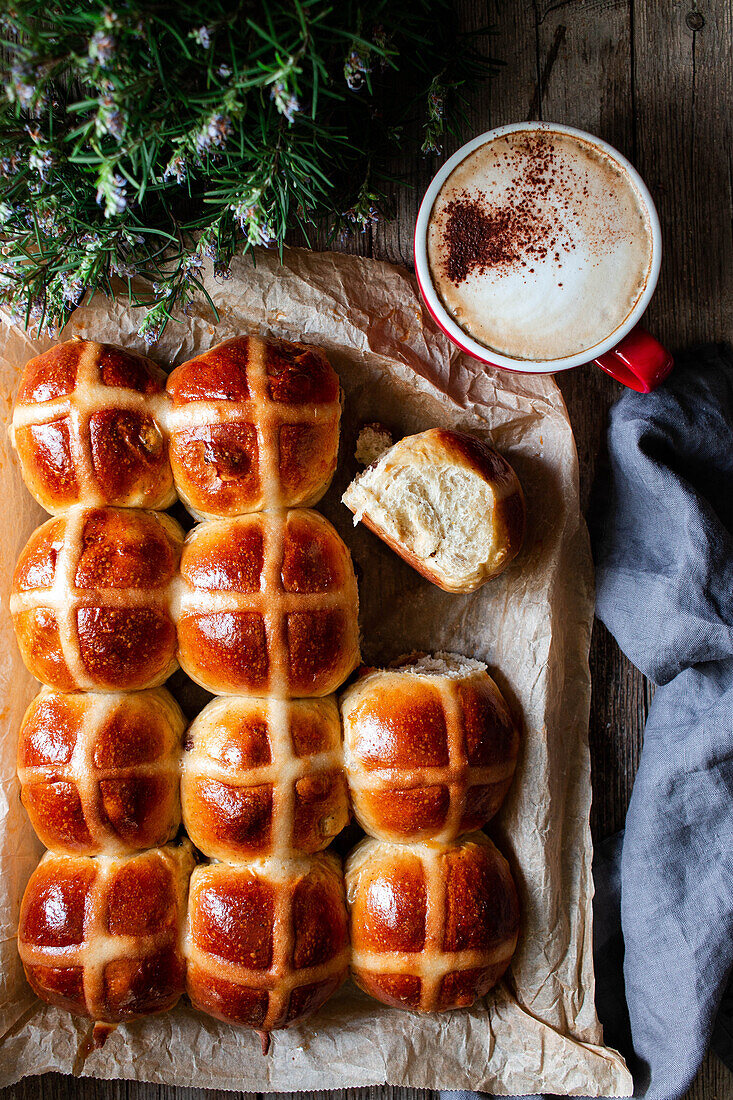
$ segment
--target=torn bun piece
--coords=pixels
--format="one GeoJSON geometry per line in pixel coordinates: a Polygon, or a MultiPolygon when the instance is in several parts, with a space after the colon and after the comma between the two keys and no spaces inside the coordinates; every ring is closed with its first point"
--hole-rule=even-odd
{"type": "Polygon", "coordinates": [[[428,1012],[467,1007],[483,996],[502,978],[517,946],[519,927],[519,903],[508,863],[484,833],[473,833],[447,845],[431,843],[397,844],[367,838],[358,845],[347,859],[345,874],[352,946],[351,976],[365,992],[385,1004],[415,1011],[428,1012]]]}
{"type": "Polygon", "coordinates": [[[521,550],[525,530],[525,502],[519,480],[507,461],[483,442],[469,435],[445,429],[433,429],[401,439],[349,485],[341,500],[354,513],[354,523],[362,522],[422,575],[449,593],[470,593],[503,571],[521,550]]]}
{"type": "Polygon", "coordinates": [[[54,346],[25,364],[13,410],[12,435],[26,486],[45,510],[55,515],[74,505],[94,506],[107,505],[161,509],[167,508],[177,499],[168,457],[168,442],[164,424],[167,404],[164,372],[149,359],[131,350],[77,338],[54,346]]]}
{"type": "Polygon", "coordinates": [[[223,697],[211,701],[194,720],[187,733],[182,761],[181,792],[184,825],[195,846],[210,858],[235,861],[275,855],[288,856],[314,853],[326,847],[349,821],[349,800],[343,768],[340,720],[335,698],[279,700],[271,696],[264,698],[223,697]]]}
{"type": "Polygon", "coordinates": [[[230,339],[175,368],[168,378],[167,391],[172,403],[170,414],[170,459],[178,493],[195,519],[236,516],[273,508],[311,507],[323,496],[333,477],[337,463],[341,408],[339,379],[321,348],[279,339],[249,335],[230,339]]]}
{"type": "Polygon", "coordinates": [[[67,694],[45,688],[31,703],[23,719],[19,735],[17,765],[22,801],[38,836],[49,850],[82,855],[117,855],[166,844],[175,835],[180,824],[179,765],[185,718],[172,696],[163,688],[140,692],[112,694],[90,693],[67,694]]]}
{"type": "Polygon", "coordinates": [[[180,842],[128,855],[94,857],[47,852],[30,878],[21,905],[18,934],[18,950],[31,988],[42,1000],[102,1024],[115,1024],[172,1009],[184,991],[185,963],[181,947],[186,910],[187,884],[196,859],[187,839],[180,842]]]}
{"type": "Polygon", "coordinates": [[[344,737],[344,761],[354,814],[367,835],[403,843],[426,840],[450,842],[463,833],[481,828],[498,811],[513,780],[520,740],[515,721],[497,685],[480,662],[454,654],[438,653],[395,668],[369,670],[345,689],[340,700],[344,737]]]}
{"type": "Polygon", "coordinates": [[[63,691],[126,691],[159,687],[176,669],[176,634],[171,612],[171,591],[178,569],[183,537],[182,528],[168,514],[134,509],[74,507],[48,520],[31,535],[17,562],[12,584],[10,607],[19,648],[28,670],[45,685],[63,691]]]}
{"type": "Polygon", "coordinates": [[[187,959],[187,992],[195,1008],[227,1023],[249,1027],[266,1034],[275,1029],[288,1027],[317,1011],[347,978],[350,952],[343,875],[339,860],[328,851],[297,859],[270,858],[251,862],[213,863],[196,867],[191,879],[184,951],[187,959]]]}

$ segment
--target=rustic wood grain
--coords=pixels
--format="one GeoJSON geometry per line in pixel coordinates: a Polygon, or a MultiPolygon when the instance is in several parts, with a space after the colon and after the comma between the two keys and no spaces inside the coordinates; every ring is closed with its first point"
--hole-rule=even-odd
{"type": "MultiPolygon", "coordinates": [[[[485,40],[487,51],[507,62],[500,74],[473,96],[469,112],[471,129],[477,133],[506,122],[532,118],[569,123],[594,132],[618,147],[636,163],[649,184],[659,209],[665,244],[665,262],[659,288],[646,319],[651,329],[673,349],[701,341],[733,338],[733,193],[731,93],[733,86],[733,12],[727,0],[492,0],[460,0],[461,18],[467,29],[494,23],[500,33],[485,40]]],[[[596,623],[591,652],[593,691],[590,733],[594,797],[591,821],[595,838],[604,838],[622,826],[641,749],[643,728],[652,695],[651,687],[623,656],[607,631],[596,623]]],[[[419,199],[440,160],[419,155],[419,132],[406,134],[394,167],[408,182],[396,195],[397,217],[338,247],[411,266],[413,226],[419,199]]],[[[598,461],[603,461],[607,411],[621,387],[594,368],[567,373],[559,379],[575,431],[579,455],[582,502],[587,504],[598,461]]],[[[0,1091],[0,1100],[197,1100],[206,1097],[224,1100],[233,1094],[143,1084],[70,1079],[53,1074],[0,1091]]],[[[733,1100],[733,1075],[712,1055],[708,1055],[686,1100],[733,1100]]],[[[335,1093],[301,1093],[298,1097],[327,1100],[430,1100],[436,1094],[388,1087],[335,1093]]],[[[455,143],[447,140],[444,154],[452,153],[455,143]]]]}
{"type": "Polygon", "coordinates": [[[731,230],[732,174],[731,162],[733,65],[733,13],[729,2],[667,0],[634,4],[635,113],[637,136],[637,163],[655,198],[663,228],[665,259],[659,285],[648,315],[653,325],[673,347],[714,339],[730,339],[733,321],[733,238],[731,230]]]}

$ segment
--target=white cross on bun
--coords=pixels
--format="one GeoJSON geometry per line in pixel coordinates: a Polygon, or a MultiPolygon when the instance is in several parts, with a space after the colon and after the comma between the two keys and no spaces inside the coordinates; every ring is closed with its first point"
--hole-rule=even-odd
{"type": "Polygon", "coordinates": [[[21,905],[17,945],[29,983],[41,999],[98,1022],[115,1023],[171,1009],[181,997],[185,981],[185,964],[181,948],[189,878],[195,861],[191,843],[186,841],[127,855],[102,855],[94,857],[47,852],[30,878],[21,905]]]}
{"type": "Polygon", "coordinates": [[[262,1032],[287,1027],[316,1011],[347,978],[349,959],[348,922],[341,865],[334,855],[326,852],[298,859],[271,858],[244,863],[214,863],[197,867],[191,878],[185,951],[187,962],[187,991],[193,1006],[228,1023],[248,1026],[262,1032]]]}
{"type": "Polygon", "coordinates": [[[398,668],[367,670],[343,692],[340,703],[343,724],[345,768],[355,815],[365,832],[375,837],[400,842],[427,840],[451,841],[460,834],[480,828],[497,812],[512,782],[519,745],[517,726],[501,693],[482,663],[454,654],[439,654],[411,659],[398,668]]]}
{"type": "Polygon", "coordinates": [[[330,523],[321,514],[305,508],[267,512],[202,523],[188,534],[182,554],[180,589],[176,613],[181,667],[193,680],[215,694],[290,697],[326,696],[336,690],[359,662],[357,585],[349,550],[330,523]]]}
{"type": "Polygon", "coordinates": [[[174,836],[180,824],[179,763],[185,719],[173,697],[164,688],[132,693],[64,693],[46,688],[29,704],[19,734],[17,765],[22,800],[39,838],[50,849],[71,854],[121,854],[164,844],[174,836]]]}
{"type": "Polygon", "coordinates": [[[252,335],[230,339],[176,368],[169,377],[166,388],[170,399],[171,464],[179,495],[196,519],[230,517],[276,507],[312,506],[323,496],[335,472],[339,446],[340,388],[338,377],[319,347],[252,335]]]}
{"type": "Polygon", "coordinates": [[[130,691],[160,686],[176,668],[176,634],[170,608],[172,583],[178,571],[183,534],[179,525],[166,514],[132,509],[74,507],[47,521],[32,534],[18,560],[13,579],[10,606],[20,652],[30,672],[44,684],[62,691],[130,691]]]}
{"type": "Polygon", "coordinates": [[[27,487],[39,503],[53,515],[75,505],[106,505],[166,509],[176,498],[168,455],[168,446],[164,423],[167,404],[164,372],[144,355],[112,345],[74,339],[57,345],[25,364],[13,412],[12,434],[27,487]]]}
{"type": "Polygon", "coordinates": [[[350,855],[345,868],[352,946],[352,975],[359,986],[376,999],[393,1006],[421,1011],[439,1011],[471,1005],[497,983],[509,965],[517,943],[519,924],[519,904],[507,861],[483,833],[474,833],[446,845],[434,843],[397,844],[371,839],[363,840],[350,855]]]}
{"type": "Polygon", "coordinates": [[[269,696],[265,698],[217,698],[207,705],[192,723],[187,733],[182,761],[181,792],[184,826],[198,849],[211,858],[236,861],[274,855],[284,856],[311,853],[324,849],[349,821],[349,802],[343,767],[340,720],[335,698],[285,700],[269,696]]]}

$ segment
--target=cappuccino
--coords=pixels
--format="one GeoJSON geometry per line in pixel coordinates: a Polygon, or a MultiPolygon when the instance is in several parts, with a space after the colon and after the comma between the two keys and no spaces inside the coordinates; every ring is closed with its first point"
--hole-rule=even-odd
{"type": "Polygon", "coordinates": [[[612,335],[628,318],[645,289],[652,266],[652,234],[647,206],[627,171],[606,152],[579,137],[547,128],[506,132],[474,150],[449,175],[435,199],[428,225],[427,249],[431,280],[448,313],[469,336],[499,354],[519,360],[551,361],[588,351],[612,335]]]}

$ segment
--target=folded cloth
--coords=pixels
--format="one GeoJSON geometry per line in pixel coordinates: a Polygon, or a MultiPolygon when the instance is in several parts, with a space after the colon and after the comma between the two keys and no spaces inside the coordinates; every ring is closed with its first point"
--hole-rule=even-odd
{"type": "MultiPolygon", "coordinates": [[[[599,845],[594,862],[597,1004],[606,1042],[624,1052],[634,1075],[635,1095],[651,1100],[674,1100],[688,1090],[710,1041],[733,1070],[733,985],[725,992],[733,961],[733,356],[724,348],[707,347],[680,359],[666,383],[649,396],[627,391],[611,411],[608,436],[609,466],[596,485],[591,520],[597,575],[597,614],[638,668],[658,685],[646,724],[643,752],[623,833],[599,845]]],[[[442,1100],[470,1100],[474,1093],[445,1093],[442,1100]]]]}
{"type": "Polygon", "coordinates": [[[680,360],[666,384],[649,396],[627,392],[612,409],[608,436],[610,473],[599,485],[592,522],[597,574],[597,613],[634,664],[658,686],[648,717],[642,756],[628,812],[621,857],[621,919],[625,949],[624,980],[633,1047],[631,1062],[637,1095],[670,1100],[686,1092],[705,1054],[733,960],[733,359],[724,348],[704,348],[680,360]]]}

